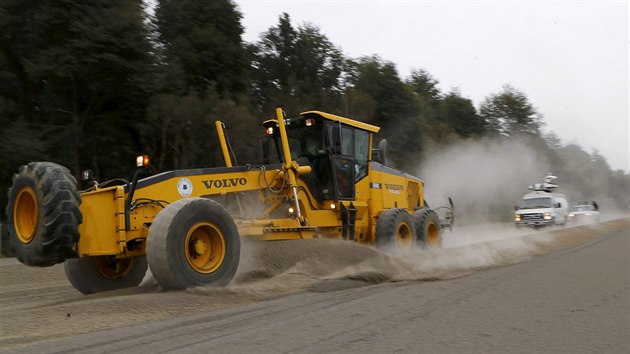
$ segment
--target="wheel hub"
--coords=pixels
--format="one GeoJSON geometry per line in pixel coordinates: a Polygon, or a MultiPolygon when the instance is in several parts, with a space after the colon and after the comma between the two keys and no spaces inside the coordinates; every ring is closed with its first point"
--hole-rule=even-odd
{"type": "Polygon", "coordinates": [[[205,242],[201,240],[196,239],[192,242],[194,242],[194,248],[196,255],[196,256],[193,255],[193,257],[200,256],[203,256],[206,252],[208,247],[205,242]]]}
{"type": "Polygon", "coordinates": [[[94,259],[97,270],[106,278],[113,280],[119,279],[127,275],[131,271],[133,264],[133,258],[122,258],[118,259],[113,256],[96,256],[94,259]]]}
{"type": "Polygon", "coordinates": [[[38,209],[37,202],[34,190],[30,187],[25,187],[19,192],[14,205],[14,223],[16,232],[19,240],[24,243],[30,243],[34,237],[38,222],[38,209]]]}
{"type": "Polygon", "coordinates": [[[185,241],[185,253],[186,259],[191,268],[200,273],[212,273],[220,267],[224,260],[226,252],[226,247],[224,235],[217,226],[209,222],[199,222],[192,226],[188,232],[185,241]]]}

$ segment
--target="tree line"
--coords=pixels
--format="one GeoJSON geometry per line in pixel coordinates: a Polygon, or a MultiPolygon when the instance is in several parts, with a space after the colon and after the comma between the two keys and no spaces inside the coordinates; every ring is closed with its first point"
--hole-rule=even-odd
{"type": "MultiPolygon", "coordinates": [[[[280,15],[276,24],[261,34],[257,42],[243,42],[242,14],[231,0],[157,0],[153,15],[148,15],[142,0],[95,0],[88,2],[68,0],[43,0],[35,1],[3,0],[0,6],[0,190],[6,191],[17,168],[30,161],[48,160],[65,165],[77,176],[84,169],[92,169],[99,180],[131,175],[134,155],[150,154],[156,171],[222,165],[213,123],[217,118],[225,122],[239,163],[260,163],[261,121],[273,116],[274,107],[283,107],[289,115],[313,109],[335,113],[382,127],[382,135],[390,141],[388,157],[393,165],[402,169],[414,168],[421,153],[429,146],[438,147],[469,139],[526,137],[543,153],[552,156],[559,175],[564,172],[588,186],[587,172],[599,173],[610,187],[591,187],[611,198],[622,209],[630,205],[627,195],[616,193],[616,188],[630,186],[630,175],[611,169],[601,154],[586,152],[576,144],[562,145],[555,135],[542,135],[543,118],[523,92],[509,85],[487,96],[478,108],[456,89],[446,92],[439,90],[439,80],[420,67],[402,78],[395,64],[376,55],[349,58],[312,23],[294,24],[286,13],[280,15]]],[[[7,205],[6,193],[0,193],[0,205],[7,205]]]]}

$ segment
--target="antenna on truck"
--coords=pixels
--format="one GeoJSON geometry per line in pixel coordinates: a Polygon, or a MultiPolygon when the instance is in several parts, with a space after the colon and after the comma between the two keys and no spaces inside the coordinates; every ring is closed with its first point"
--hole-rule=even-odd
{"type": "Polygon", "coordinates": [[[544,182],[542,183],[535,183],[529,186],[528,189],[536,191],[540,191],[551,192],[553,189],[558,188],[558,185],[553,181],[559,177],[552,175],[550,171],[544,178],[544,182]]]}

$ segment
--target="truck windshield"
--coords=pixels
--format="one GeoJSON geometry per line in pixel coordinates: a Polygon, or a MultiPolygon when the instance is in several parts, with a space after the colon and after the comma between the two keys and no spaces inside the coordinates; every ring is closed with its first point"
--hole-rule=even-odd
{"type": "Polygon", "coordinates": [[[552,198],[544,197],[542,198],[536,198],[524,199],[522,202],[521,209],[527,209],[546,208],[550,208],[552,204],[551,199],[552,198]]]}

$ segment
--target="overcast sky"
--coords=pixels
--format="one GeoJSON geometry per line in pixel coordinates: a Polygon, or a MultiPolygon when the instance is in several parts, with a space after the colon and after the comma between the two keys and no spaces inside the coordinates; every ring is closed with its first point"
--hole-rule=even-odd
{"type": "Polygon", "coordinates": [[[308,21],[315,25],[350,58],[375,54],[396,64],[403,79],[414,68],[424,68],[437,79],[443,92],[456,88],[478,106],[486,96],[500,91],[502,86],[509,83],[526,94],[544,118],[546,131],[554,131],[564,143],[576,142],[590,153],[595,148],[606,158],[613,169],[622,169],[629,173],[629,137],[630,133],[628,107],[629,58],[628,54],[630,29],[628,24],[629,10],[627,1],[607,2],[554,2],[540,1],[518,2],[505,1],[499,2],[461,1],[456,2],[402,1],[364,1],[234,0],[243,15],[244,41],[256,42],[260,33],[277,24],[279,15],[287,11],[295,25],[308,21]]]}

